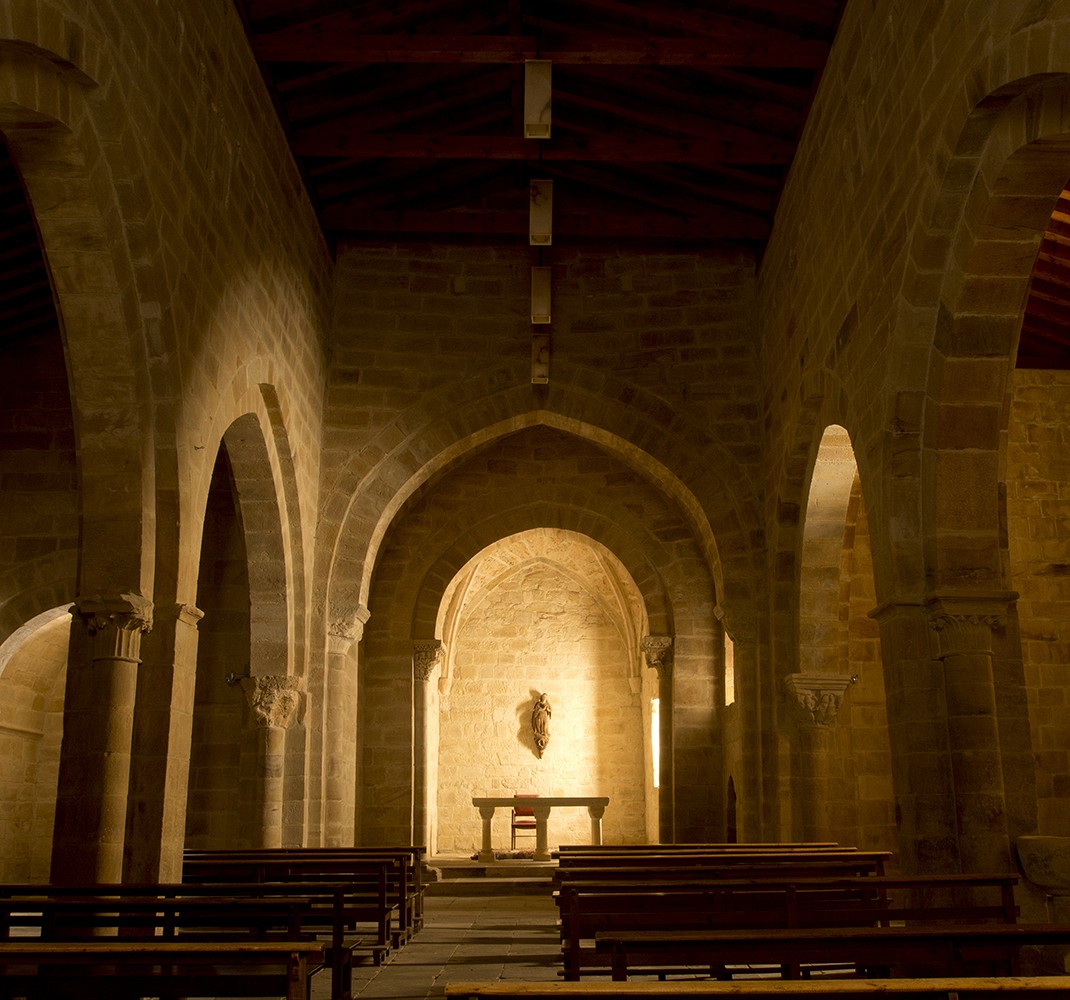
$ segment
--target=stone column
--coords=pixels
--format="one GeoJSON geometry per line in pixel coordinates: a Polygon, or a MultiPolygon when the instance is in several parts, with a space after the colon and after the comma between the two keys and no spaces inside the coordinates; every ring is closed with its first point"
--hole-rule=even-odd
{"type": "Polygon", "coordinates": [[[481,849],[478,856],[478,861],[491,862],[495,860],[492,835],[492,822],[495,809],[494,805],[479,805],[478,809],[481,817],[481,849]]]}
{"type": "Polygon", "coordinates": [[[129,783],[134,712],[141,637],[152,625],[152,603],[138,594],[126,593],[111,597],[85,597],[75,600],[69,652],[51,874],[52,881],[69,883],[93,881],[116,883],[121,881],[129,783]]]}
{"type": "Polygon", "coordinates": [[[719,605],[714,613],[732,640],[736,707],[741,733],[741,760],[742,772],[736,775],[737,807],[737,835],[740,841],[759,841],[765,838],[765,832],[775,830],[776,816],[768,824],[764,809],[766,801],[765,776],[763,766],[761,689],[759,683],[759,652],[755,626],[750,618],[737,612],[729,616],[719,605]]]}
{"type": "Polygon", "coordinates": [[[641,646],[648,665],[657,671],[659,684],[659,742],[660,752],[659,779],[659,841],[672,844],[675,840],[675,808],[673,752],[673,687],[672,683],[673,637],[648,635],[642,639],[641,646]]]}
{"type": "Polygon", "coordinates": [[[792,788],[793,836],[801,841],[817,841],[829,839],[830,833],[827,806],[829,799],[829,759],[832,727],[850,681],[849,677],[795,673],[784,678],[784,688],[795,729],[796,753],[794,763],[798,766],[792,788]]]}
{"type": "Polygon", "coordinates": [[[358,665],[356,651],[371,613],[363,606],[333,614],[328,627],[327,671],[323,709],[324,717],[324,846],[347,846],[355,843],[357,760],[358,665]]]}
{"type": "Polygon", "coordinates": [[[164,615],[157,609],[152,633],[143,642],[144,663],[138,678],[134,719],[133,754],[124,860],[124,882],[181,882],[197,662],[198,624],[204,613],[191,605],[177,604],[164,615]]]}
{"type": "Polygon", "coordinates": [[[955,791],[956,829],[963,872],[985,872],[1014,870],[1008,833],[1000,735],[993,675],[993,632],[1005,628],[1008,604],[1014,595],[1001,594],[984,597],[937,596],[929,605],[934,657],[942,662],[951,768],[955,791]]]}
{"type": "Polygon", "coordinates": [[[1014,596],[1003,592],[986,596],[937,595],[924,603],[887,603],[871,613],[880,625],[901,865],[905,873],[1013,871],[1006,821],[1001,746],[993,681],[993,640],[1014,596]]]}
{"type": "Polygon", "coordinates": [[[591,843],[595,845],[601,845],[602,841],[602,821],[606,807],[603,805],[591,805],[587,806],[591,827],[591,843]]]}
{"type": "Polygon", "coordinates": [[[241,684],[248,701],[257,735],[258,809],[258,837],[254,838],[257,847],[282,847],[282,830],[285,766],[286,732],[295,717],[301,696],[297,679],[289,676],[260,675],[241,677],[241,684]]]}
{"type": "Polygon", "coordinates": [[[428,684],[435,669],[442,661],[445,650],[444,644],[438,639],[414,640],[413,674],[414,678],[414,774],[413,833],[418,844],[429,845],[428,785],[428,684]]]}

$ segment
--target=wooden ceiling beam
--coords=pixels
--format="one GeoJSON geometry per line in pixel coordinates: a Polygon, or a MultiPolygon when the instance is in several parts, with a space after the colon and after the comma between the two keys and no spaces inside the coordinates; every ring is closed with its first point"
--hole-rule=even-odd
{"type": "MultiPolygon", "coordinates": [[[[730,212],[724,213],[713,210],[698,216],[679,218],[651,213],[610,213],[606,212],[554,213],[554,239],[607,239],[766,240],[769,235],[769,224],[761,219],[730,212]]],[[[527,244],[528,213],[524,211],[367,212],[359,209],[331,208],[322,213],[325,228],[331,232],[350,234],[364,233],[384,237],[414,234],[515,236],[518,244],[527,244]]]]}
{"type": "Polygon", "coordinates": [[[336,129],[332,126],[294,137],[292,145],[296,155],[303,157],[343,157],[357,159],[462,159],[487,160],[623,162],[682,163],[702,166],[714,163],[790,164],[793,150],[791,144],[766,136],[756,135],[719,139],[676,139],[653,137],[556,139],[551,142],[538,142],[518,137],[443,135],[368,134],[336,129]]]}
{"type": "Polygon", "coordinates": [[[528,35],[374,35],[342,30],[324,30],[315,21],[290,29],[254,36],[250,42],[257,59],[265,62],[426,63],[519,63],[540,57],[564,65],[648,65],[710,67],[718,66],[815,69],[824,65],[830,47],[824,42],[792,38],[789,44],[769,42],[761,38],[653,38],[597,36],[573,36],[566,45],[540,47],[535,37],[528,35]]]}
{"type": "Polygon", "coordinates": [[[617,0],[584,0],[585,11],[602,15],[611,23],[651,35],[679,32],[691,36],[700,35],[713,38],[734,37],[740,39],[759,39],[777,45],[790,45],[801,41],[800,36],[745,19],[702,9],[673,7],[666,4],[650,4],[640,7],[617,0]]]}

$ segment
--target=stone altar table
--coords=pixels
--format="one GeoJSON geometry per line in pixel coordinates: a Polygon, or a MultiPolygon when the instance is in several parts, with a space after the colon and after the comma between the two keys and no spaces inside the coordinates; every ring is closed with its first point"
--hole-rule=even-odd
{"type": "Polygon", "coordinates": [[[472,802],[479,810],[482,821],[482,847],[478,856],[479,861],[494,861],[491,826],[494,812],[497,807],[513,807],[520,805],[532,809],[536,823],[536,842],[533,860],[550,860],[548,845],[547,822],[552,807],[568,807],[583,806],[587,808],[591,821],[591,843],[601,844],[601,822],[609,797],[587,796],[550,796],[528,797],[502,796],[497,797],[473,797],[472,802]]]}

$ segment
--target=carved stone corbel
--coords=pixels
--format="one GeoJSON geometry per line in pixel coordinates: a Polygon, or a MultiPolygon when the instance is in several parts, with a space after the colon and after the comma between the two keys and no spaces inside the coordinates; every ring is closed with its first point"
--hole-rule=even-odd
{"type": "Polygon", "coordinates": [[[354,607],[332,608],[327,627],[328,635],[347,644],[358,642],[363,638],[364,627],[370,617],[370,611],[365,607],[361,605],[354,607]]]}
{"type": "Polygon", "coordinates": [[[641,647],[648,666],[657,670],[659,675],[671,673],[673,663],[674,643],[674,637],[669,635],[649,635],[642,638],[641,647]]]}
{"type": "Polygon", "coordinates": [[[286,675],[241,676],[240,683],[252,711],[254,722],[258,728],[276,727],[286,729],[293,723],[302,695],[299,679],[286,675]]]}
{"type": "Polygon", "coordinates": [[[831,727],[842,704],[844,694],[851,681],[849,677],[843,676],[795,673],[785,677],[783,685],[792,716],[799,727],[805,729],[831,727]]]}

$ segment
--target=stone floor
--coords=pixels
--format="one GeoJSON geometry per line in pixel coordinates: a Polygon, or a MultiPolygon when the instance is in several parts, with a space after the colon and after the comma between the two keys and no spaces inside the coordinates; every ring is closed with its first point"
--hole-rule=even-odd
{"type": "MultiPolygon", "coordinates": [[[[360,997],[411,1000],[443,996],[447,982],[514,980],[557,980],[560,967],[560,944],[557,927],[557,911],[550,895],[540,895],[428,896],[425,901],[425,926],[385,964],[377,968],[370,964],[354,969],[353,992],[360,997]]],[[[314,982],[313,1000],[329,1000],[329,978],[319,975],[314,982]]]]}

